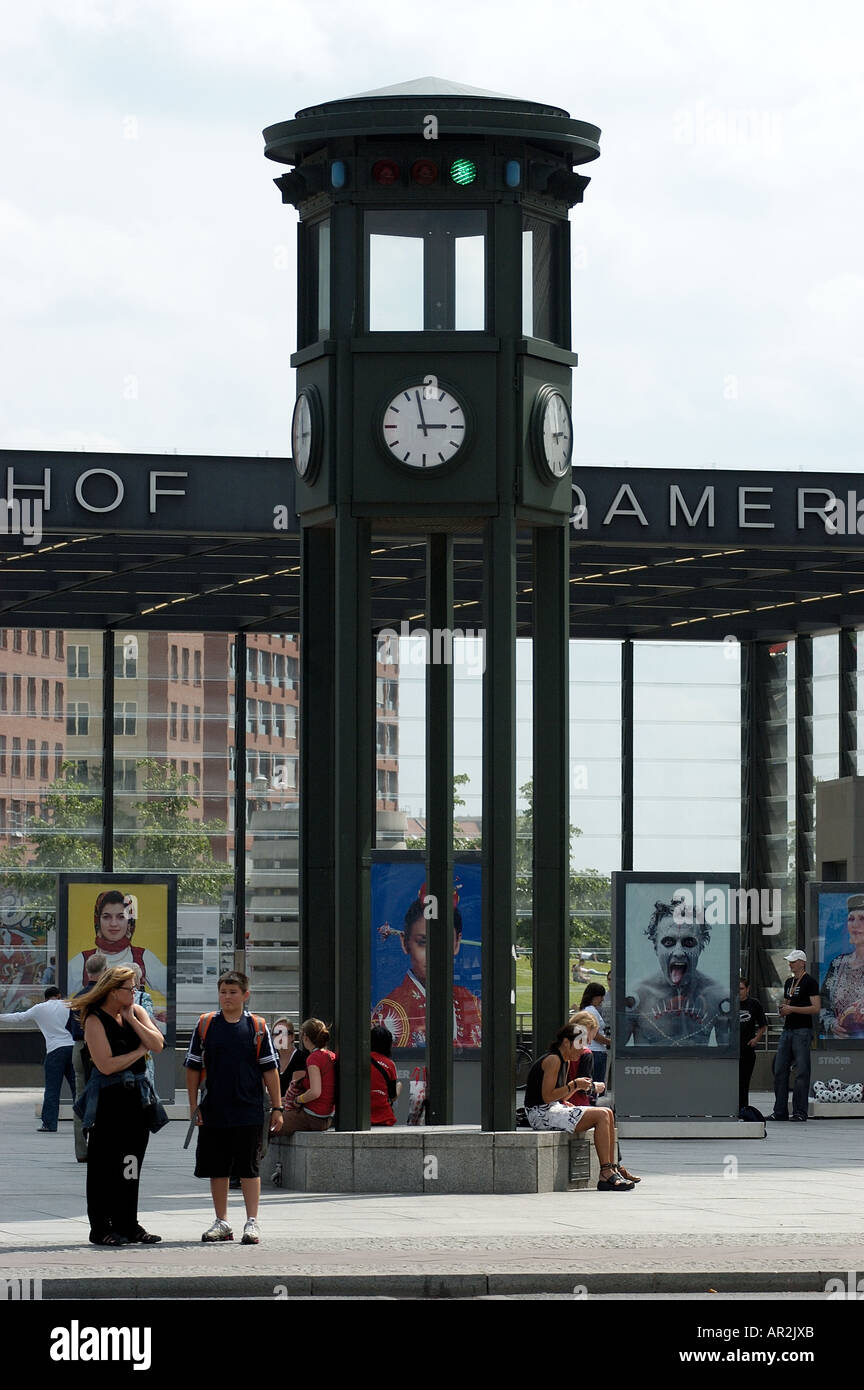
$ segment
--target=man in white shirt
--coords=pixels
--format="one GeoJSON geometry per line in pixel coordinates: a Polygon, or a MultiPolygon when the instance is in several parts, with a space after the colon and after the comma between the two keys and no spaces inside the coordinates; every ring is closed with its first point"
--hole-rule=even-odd
{"type": "Polygon", "coordinates": [[[75,1095],[75,1079],[72,1063],[73,1041],[66,1026],[69,1014],[69,1006],[60,996],[60,991],[55,985],[45,989],[45,1000],[20,1013],[0,1014],[0,1023],[18,1025],[25,1023],[31,1027],[38,1027],[45,1039],[46,1055],[44,1060],[45,1086],[41,1116],[42,1124],[38,1132],[57,1133],[60,1097],[64,1075],[68,1083],[74,1101],[75,1095]]]}

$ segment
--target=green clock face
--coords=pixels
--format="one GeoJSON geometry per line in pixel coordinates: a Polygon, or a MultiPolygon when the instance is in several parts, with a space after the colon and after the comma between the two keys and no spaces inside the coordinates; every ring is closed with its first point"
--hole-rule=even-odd
{"type": "Polygon", "coordinates": [[[532,412],[531,425],[531,440],[534,457],[538,472],[543,481],[553,485],[570,472],[573,446],[573,427],[569,406],[561,393],[550,386],[544,386],[538,392],[532,412]]]}
{"type": "Polygon", "coordinates": [[[390,458],[406,468],[422,472],[440,469],[460,455],[466,444],[467,426],[466,411],[463,404],[454,394],[437,383],[431,385],[427,382],[409,384],[393,395],[385,407],[380,422],[380,442],[390,458]]]}
{"type": "Polygon", "coordinates": [[[306,386],[298,394],[293,414],[291,430],[293,462],[298,476],[308,483],[313,482],[320,465],[323,437],[323,415],[318,390],[313,386],[306,386]]]}

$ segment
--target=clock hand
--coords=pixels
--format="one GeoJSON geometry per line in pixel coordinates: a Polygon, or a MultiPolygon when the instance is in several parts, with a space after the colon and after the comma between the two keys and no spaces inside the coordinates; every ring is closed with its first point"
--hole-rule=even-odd
{"type": "Polygon", "coordinates": [[[446,429],[447,427],[446,423],[434,424],[436,423],[425,423],[424,425],[418,424],[417,429],[423,428],[426,434],[429,430],[438,429],[446,429]]]}
{"type": "Polygon", "coordinates": [[[427,427],[423,411],[420,391],[418,389],[415,393],[421,424],[417,427],[423,429],[425,436],[428,432],[427,427]]]}

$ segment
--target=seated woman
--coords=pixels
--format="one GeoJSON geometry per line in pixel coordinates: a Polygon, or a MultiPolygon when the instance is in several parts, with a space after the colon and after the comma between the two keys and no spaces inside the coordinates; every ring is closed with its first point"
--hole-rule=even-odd
{"type": "Polygon", "coordinates": [[[571,1103],[576,1092],[588,1090],[588,1085],[567,1079],[570,1061],[578,1061],[582,1046],[574,1040],[579,1032],[576,1025],[569,1023],[559,1029],[547,1052],[533,1063],[527,1079],[524,1102],[528,1123],[535,1130],[561,1130],[580,1133],[593,1129],[595,1147],[601,1166],[598,1191],[632,1191],[633,1183],[625,1180],[613,1160],[615,1141],[614,1118],[612,1111],[608,1109],[571,1103]]]}
{"type": "MultiPolygon", "coordinates": [[[[593,1009],[585,1009],[572,1014],[569,1021],[577,1030],[575,1041],[581,1050],[577,1058],[571,1061],[568,1071],[568,1080],[577,1080],[577,1092],[575,1101],[564,1102],[570,1104],[577,1103],[587,1095],[590,1104],[594,1105],[598,1097],[606,1093],[605,1081],[594,1081],[594,1071],[598,1055],[591,1046],[597,1027],[593,1009]]],[[[635,1184],[641,1182],[641,1177],[631,1174],[620,1162],[620,1147],[619,1145],[617,1169],[626,1181],[635,1184]]]]}
{"type": "Polygon", "coordinates": [[[287,1099],[281,1134],[290,1134],[300,1131],[322,1131],[331,1128],[335,1112],[336,1074],[336,1055],[327,1046],[330,1036],[327,1026],[319,1019],[308,1019],[300,1027],[299,1042],[308,1054],[305,1066],[305,1084],[296,1095],[287,1099]]]}

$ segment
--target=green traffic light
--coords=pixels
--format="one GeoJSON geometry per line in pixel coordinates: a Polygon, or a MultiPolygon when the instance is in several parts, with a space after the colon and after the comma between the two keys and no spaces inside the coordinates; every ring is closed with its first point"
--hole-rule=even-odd
{"type": "Polygon", "coordinates": [[[477,176],[477,166],[472,160],[465,158],[458,158],[450,165],[450,176],[455,185],[466,186],[472,184],[477,176]]]}

